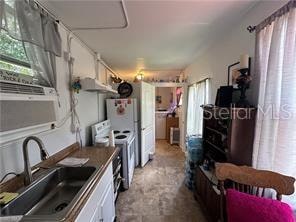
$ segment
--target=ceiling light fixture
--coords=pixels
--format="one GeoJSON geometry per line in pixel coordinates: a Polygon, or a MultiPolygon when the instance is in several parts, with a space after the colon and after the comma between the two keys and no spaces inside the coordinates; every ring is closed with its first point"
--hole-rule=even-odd
{"type": "Polygon", "coordinates": [[[138,81],[143,81],[144,79],[144,74],[141,72],[140,72],[135,76],[135,80],[138,81]]]}
{"type": "Polygon", "coordinates": [[[136,77],[137,79],[141,81],[142,80],[144,79],[144,74],[142,73],[138,73],[136,77]]]}

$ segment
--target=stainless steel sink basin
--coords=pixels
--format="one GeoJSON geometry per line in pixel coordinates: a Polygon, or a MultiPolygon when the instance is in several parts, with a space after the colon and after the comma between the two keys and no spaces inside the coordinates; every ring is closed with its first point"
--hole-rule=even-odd
{"type": "Polygon", "coordinates": [[[63,167],[51,169],[47,174],[34,182],[23,191],[18,197],[3,207],[1,207],[1,216],[21,215],[25,215],[24,219],[37,220],[56,220],[58,221],[63,219],[68,211],[73,206],[85,189],[98,168],[89,166],[83,167],[63,167]]]}

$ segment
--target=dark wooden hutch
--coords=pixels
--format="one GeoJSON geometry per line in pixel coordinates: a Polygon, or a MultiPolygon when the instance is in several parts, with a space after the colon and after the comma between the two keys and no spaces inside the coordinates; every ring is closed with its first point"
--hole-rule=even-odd
{"type": "Polygon", "coordinates": [[[206,170],[201,166],[198,167],[196,173],[196,196],[202,203],[210,221],[219,221],[219,210],[220,192],[217,186],[218,182],[214,174],[214,166],[215,162],[228,162],[240,165],[247,165],[251,166],[252,162],[252,156],[254,135],[256,112],[256,108],[237,108],[207,107],[203,107],[204,112],[203,127],[203,142],[204,160],[207,160],[210,164],[210,169],[206,170]]]}
{"type": "Polygon", "coordinates": [[[256,108],[221,108],[217,107],[213,108],[209,108],[205,107],[204,110],[203,132],[204,152],[204,158],[217,162],[230,162],[239,165],[247,165],[251,166],[252,162],[252,157],[254,133],[256,113],[256,108]]]}

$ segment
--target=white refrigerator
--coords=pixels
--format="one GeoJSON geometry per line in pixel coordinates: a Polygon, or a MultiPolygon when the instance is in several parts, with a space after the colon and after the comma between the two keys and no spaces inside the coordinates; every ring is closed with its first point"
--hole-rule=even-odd
{"type": "Polygon", "coordinates": [[[107,118],[110,120],[112,129],[117,130],[123,131],[124,130],[130,130],[134,132],[135,136],[135,145],[136,143],[135,152],[135,165],[138,166],[139,162],[139,127],[139,117],[138,113],[137,100],[133,98],[119,99],[121,98],[117,99],[106,99],[107,111],[107,118]]]}

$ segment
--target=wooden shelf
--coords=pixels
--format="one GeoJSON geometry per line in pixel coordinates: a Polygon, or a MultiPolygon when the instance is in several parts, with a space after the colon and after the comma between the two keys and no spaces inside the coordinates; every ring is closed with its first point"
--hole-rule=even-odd
{"type": "Polygon", "coordinates": [[[205,128],[211,131],[221,135],[227,137],[227,134],[219,131],[210,127],[206,126],[208,127],[205,128]]]}
{"type": "Polygon", "coordinates": [[[217,185],[218,181],[214,173],[214,168],[213,164],[216,162],[228,162],[239,165],[252,165],[252,153],[256,113],[256,109],[242,108],[229,108],[229,115],[223,115],[220,112],[221,107],[204,107],[203,140],[204,160],[208,160],[210,169],[209,171],[205,170],[201,167],[197,167],[195,180],[196,186],[195,191],[196,197],[200,199],[206,213],[209,222],[217,222],[220,218],[220,207],[221,195],[217,185]],[[246,119],[241,119],[236,117],[243,115],[249,117],[246,119]],[[223,118],[227,116],[227,120],[223,118]]]}
{"type": "Polygon", "coordinates": [[[149,84],[151,84],[155,86],[156,87],[187,87],[188,85],[187,83],[183,83],[169,82],[149,82],[149,84]]]}
{"type": "Polygon", "coordinates": [[[206,139],[206,143],[207,143],[217,150],[218,151],[223,154],[226,154],[226,151],[223,150],[219,147],[207,140],[206,139]]]}
{"type": "Polygon", "coordinates": [[[252,108],[228,108],[230,114],[229,119],[222,119],[223,115],[220,112],[221,107],[216,107],[212,108],[208,107],[209,108],[204,108],[204,122],[203,126],[204,131],[203,136],[205,146],[204,149],[204,153],[211,157],[216,161],[224,161],[239,165],[252,165],[252,154],[254,133],[256,114],[256,109],[252,108]],[[243,116],[247,118],[237,118],[243,116]],[[222,125],[223,125],[227,128],[224,129],[222,125]]]}

